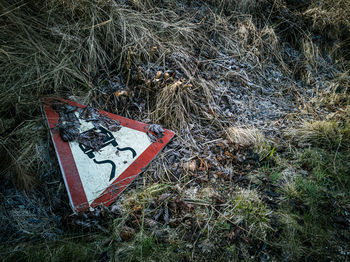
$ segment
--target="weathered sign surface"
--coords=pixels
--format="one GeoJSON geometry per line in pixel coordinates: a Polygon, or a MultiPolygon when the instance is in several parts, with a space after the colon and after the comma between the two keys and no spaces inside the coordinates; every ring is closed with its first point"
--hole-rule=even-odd
{"type": "Polygon", "coordinates": [[[68,138],[64,132],[60,132],[62,124],[67,126],[67,120],[62,121],[62,113],[55,108],[53,100],[47,99],[44,104],[44,109],[50,130],[53,142],[68,193],[71,205],[75,212],[84,211],[102,204],[108,206],[132,181],[142,171],[170,140],[174,136],[173,132],[154,125],[149,125],[100,110],[90,108],[68,100],[59,99],[69,110],[70,117],[75,119],[75,124],[68,123],[77,132],[73,132],[77,139],[68,138]],[[90,113],[95,112],[109,124],[104,124],[93,119],[94,115],[90,113]],[[97,146],[89,141],[90,137],[100,142],[97,146]],[[110,123],[117,123],[119,128],[108,128],[110,123]],[[157,133],[161,128],[161,136],[157,133]]]}

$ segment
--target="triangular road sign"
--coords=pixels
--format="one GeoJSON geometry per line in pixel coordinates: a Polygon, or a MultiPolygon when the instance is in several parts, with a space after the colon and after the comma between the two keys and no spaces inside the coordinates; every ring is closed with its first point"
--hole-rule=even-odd
{"type": "Polygon", "coordinates": [[[60,121],[60,114],[53,109],[53,101],[57,101],[57,99],[45,99],[44,105],[44,109],[55,149],[69,197],[71,206],[75,212],[85,211],[100,205],[109,206],[114,200],[135,178],[139,174],[144,170],[151,161],[171,139],[175,134],[171,131],[165,129],[162,137],[156,138],[149,128],[149,125],[100,110],[97,112],[102,116],[106,116],[110,119],[120,121],[120,126],[118,131],[112,131],[104,126],[97,126],[88,121],[79,118],[79,113],[86,107],[77,103],[62,99],[58,100],[67,105],[73,106],[74,113],[77,117],[79,121],[79,133],[81,134],[90,130],[96,130],[103,135],[103,141],[102,145],[97,151],[77,141],[64,141],[57,127],[60,121]]]}

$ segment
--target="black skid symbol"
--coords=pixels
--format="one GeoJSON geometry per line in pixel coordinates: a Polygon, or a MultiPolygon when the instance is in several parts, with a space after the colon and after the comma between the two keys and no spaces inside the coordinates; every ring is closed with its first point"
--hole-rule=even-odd
{"type": "MultiPolygon", "coordinates": [[[[117,148],[120,151],[131,151],[133,159],[137,156],[136,152],[133,148],[129,147],[119,148],[118,145],[117,140],[116,142],[115,138],[111,132],[100,126],[99,127],[100,132],[106,135],[106,136],[103,141],[103,145],[102,145],[101,149],[111,144],[112,146],[117,148]]],[[[111,160],[106,160],[98,161],[95,159],[95,155],[93,149],[82,144],[79,144],[80,149],[91,159],[93,159],[94,163],[99,164],[111,164],[112,166],[111,172],[109,180],[110,181],[115,178],[115,173],[116,167],[115,163],[111,160]]],[[[89,130],[85,132],[89,132],[91,130],[89,130]]]]}
{"type": "Polygon", "coordinates": [[[96,164],[106,164],[108,163],[112,165],[112,168],[109,180],[110,182],[115,176],[115,172],[116,166],[114,162],[110,160],[98,161],[95,159],[93,159],[96,164]]]}

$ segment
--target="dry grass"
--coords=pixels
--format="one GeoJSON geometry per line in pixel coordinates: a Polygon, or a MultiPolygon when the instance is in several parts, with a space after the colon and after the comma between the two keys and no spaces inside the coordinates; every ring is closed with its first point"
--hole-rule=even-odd
{"type": "Polygon", "coordinates": [[[248,233],[253,235],[261,239],[266,239],[268,233],[272,231],[273,229],[270,224],[270,218],[272,211],[264,204],[259,195],[256,191],[247,189],[237,189],[233,196],[229,197],[229,201],[225,204],[224,213],[228,221],[232,221],[236,225],[242,225],[247,229],[248,233]]]}
{"type": "MultiPolygon", "coordinates": [[[[33,3],[22,5],[13,5],[3,0],[0,8],[6,12],[0,18],[3,22],[1,40],[1,66],[3,70],[0,76],[2,82],[0,99],[2,106],[0,110],[2,117],[1,123],[12,124],[2,130],[6,135],[2,141],[7,153],[13,161],[12,167],[20,162],[13,160],[19,156],[23,165],[17,165],[18,177],[29,178],[30,170],[35,170],[35,155],[31,155],[29,160],[27,154],[35,145],[34,141],[37,134],[27,132],[32,128],[24,120],[40,113],[40,100],[42,95],[50,94],[75,96],[86,102],[96,98],[96,93],[93,81],[98,75],[108,71],[109,75],[121,70],[128,80],[130,76],[130,70],[143,60],[161,63],[169,52],[178,48],[182,42],[187,43],[195,42],[194,35],[191,29],[192,25],[187,21],[179,19],[178,15],[171,11],[150,13],[126,9],[121,5],[114,2],[108,2],[92,3],[88,1],[76,2],[65,1],[53,3],[48,3],[48,9],[40,7],[33,3]],[[11,140],[5,137],[15,136],[18,141],[25,141],[32,145],[8,144],[11,140]],[[17,132],[5,133],[16,127],[17,132]],[[18,37],[13,37],[14,31],[18,37]]],[[[167,122],[172,116],[177,109],[178,120],[184,123],[186,119],[180,118],[183,110],[188,108],[188,103],[183,107],[180,100],[180,107],[171,110],[170,115],[166,115],[167,122]]],[[[159,106],[164,106],[165,91],[158,96],[159,106]]],[[[176,90],[169,99],[178,99],[176,90]]],[[[163,120],[165,115],[160,116],[163,120]]]]}
{"type": "Polygon", "coordinates": [[[331,56],[341,60],[344,58],[349,59],[350,51],[349,41],[350,29],[350,4],[349,0],[323,0],[316,2],[312,2],[306,9],[303,13],[303,16],[311,21],[312,27],[317,33],[325,37],[325,48],[328,49],[327,51],[331,56]]]}
{"type": "Polygon", "coordinates": [[[341,124],[331,121],[316,121],[312,122],[305,122],[300,129],[294,129],[289,131],[289,135],[293,136],[298,141],[302,144],[307,144],[330,149],[336,150],[349,148],[350,131],[347,125],[343,126],[341,124]]]}
{"type": "MultiPolygon", "coordinates": [[[[114,233],[101,236],[95,232],[88,232],[93,245],[62,243],[57,248],[47,245],[47,250],[35,250],[33,260],[38,257],[65,259],[68,251],[85,260],[92,245],[101,254],[105,251],[114,258],[134,261],[167,259],[172,260],[192,260],[203,258],[224,260],[260,258],[262,253],[276,260],[300,260],[312,249],[317,259],[323,256],[322,247],[337,246],[327,240],[327,229],[318,234],[319,245],[311,238],[318,228],[328,227],[320,216],[324,210],[321,204],[335,203],[337,213],[331,216],[345,216],[347,194],[342,185],[347,185],[347,166],[338,169],[338,162],[346,160],[350,142],[348,125],[349,109],[349,77],[346,57],[339,57],[341,47],[347,47],[348,17],[347,1],[325,1],[313,2],[299,9],[289,10],[286,1],[245,0],[235,1],[217,0],[200,2],[188,1],[123,1],[49,0],[40,5],[31,0],[27,2],[2,0],[0,4],[0,67],[0,130],[1,174],[4,179],[12,179],[18,188],[32,189],[36,183],[43,190],[41,175],[56,166],[49,156],[49,139],[41,121],[40,98],[44,95],[56,95],[71,98],[138,120],[149,119],[181,134],[142,178],[142,185],[136,184],[136,190],[125,191],[120,199],[121,213],[107,220],[108,230],[114,233]],[[311,164],[304,159],[301,164],[293,158],[301,149],[289,144],[284,161],[296,169],[291,178],[279,170],[284,167],[279,161],[261,161],[271,158],[277,159],[275,151],[277,146],[270,137],[287,127],[295,126],[305,118],[310,119],[288,133],[302,147],[320,147],[328,151],[315,153],[311,164]],[[331,48],[325,46],[310,35],[316,31],[339,42],[331,48]],[[120,240],[120,234],[124,226],[135,227],[135,234],[129,242],[120,240]],[[261,159],[239,160],[237,155],[242,149],[259,154],[261,159]],[[110,93],[107,87],[117,77],[121,79],[110,93]],[[262,175],[254,170],[258,165],[265,165],[266,172],[262,175]],[[316,201],[325,192],[333,197],[316,201]],[[299,28],[312,19],[311,28],[299,28]],[[286,46],[294,52],[286,59],[286,46]],[[289,33],[289,27],[281,29],[281,25],[291,25],[294,31],[289,33]],[[237,146],[225,145],[227,139],[237,146]],[[116,92],[123,91],[124,96],[115,96],[116,92]],[[296,23],[295,18],[308,20],[296,23]],[[328,152],[327,162],[322,162],[328,152]],[[336,191],[328,190],[332,185],[336,191]],[[330,59],[339,56],[337,61],[330,59]]],[[[18,225],[34,218],[33,213],[17,208],[9,213],[18,225]]],[[[64,219],[68,236],[74,227],[69,219],[64,219]]],[[[22,256],[30,257],[29,249],[24,249],[22,256]]],[[[62,182],[57,192],[65,195],[62,182]]],[[[47,208],[51,210],[51,198],[47,208]]]]}
{"type": "Polygon", "coordinates": [[[247,147],[259,147],[260,144],[263,139],[264,141],[264,137],[257,129],[253,128],[247,128],[231,127],[227,129],[227,135],[229,139],[231,142],[240,146],[247,147]]]}
{"type": "Polygon", "coordinates": [[[350,29],[350,4],[349,0],[339,0],[327,1],[323,0],[316,3],[312,3],[303,14],[312,18],[313,26],[320,31],[322,31],[332,38],[334,39],[339,38],[340,34],[348,33],[350,29]]]}
{"type": "Polygon", "coordinates": [[[260,4],[264,1],[258,0],[240,0],[236,1],[222,0],[208,0],[207,2],[211,4],[215,7],[219,9],[221,11],[226,11],[230,10],[230,11],[234,10],[240,13],[253,13],[259,8],[259,4],[260,4]]]}
{"type": "Polygon", "coordinates": [[[275,152],[276,146],[264,136],[264,134],[255,128],[230,127],[226,129],[227,136],[230,142],[231,142],[237,146],[240,147],[253,149],[254,153],[258,154],[260,160],[278,160],[278,156],[275,152]]]}
{"type": "Polygon", "coordinates": [[[14,183],[19,189],[25,189],[29,191],[39,184],[38,175],[52,168],[49,158],[50,152],[48,148],[49,146],[48,141],[42,140],[45,135],[45,128],[41,124],[39,120],[28,121],[19,126],[14,130],[7,134],[5,140],[0,141],[1,143],[6,161],[3,162],[5,168],[0,172],[14,183]]]}
{"type": "Polygon", "coordinates": [[[193,97],[193,92],[191,84],[186,84],[179,80],[163,88],[157,98],[155,111],[153,113],[155,121],[164,123],[168,127],[173,129],[177,129],[180,127],[185,127],[189,121],[191,121],[190,113],[198,114],[198,109],[191,96],[193,97]]]}
{"type": "MultiPolygon", "coordinates": [[[[24,129],[16,135],[25,134],[26,129],[24,120],[28,117],[40,114],[40,96],[51,94],[77,97],[86,103],[92,101],[100,105],[96,82],[104,74],[108,78],[120,73],[130,87],[140,65],[146,72],[152,65],[160,67],[165,71],[174,66],[182,72],[172,82],[164,84],[154,91],[149,90],[141,95],[147,97],[148,112],[143,118],[151,118],[158,122],[179,131],[193,120],[193,115],[200,115],[201,119],[211,118],[212,110],[209,106],[213,84],[207,84],[198,72],[198,62],[193,56],[193,50],[211,50],[216,53],[219,47],[229,53],[236,54],[244,60],[250,57],[258,61],[262,54],[257,51],[267,45],[273,50],[277,42],[270,29],[265,29],[258,33],[257,30],[247,17],[245,22],[248,27],[239,24],[245,40],[241,41],[242,37],[228,19],[219,16],[213,12],[205,18],[205,23],[191,23],[191,16],[196,17],[196,12],[191,12],[189,17],[184,17],[169,9],[162,10],[150,9],[155,3],[148,1],[133,1],[134,10],[114,1],[81,2],[69,1],[49,2],[43,7],[30,3],[23,5],[2,1],[0,8],[6,12],[0,18],[3,23],[1,40],[1,66],[3,70],[0,77],[2,83],[0,96],[2,123],[12,121],[10,128],[24,129]],[[216,40],[220,44],[215,48],[208,40],[212,32],[216,32],[216,40]],[[274,40],[263,43],[262,38],[266,35],[272,35],[274,40]],[[194,99],[195,94],[201,94],[201,100],[194,99]],[[13,31],[19,36],[14,39],[13,31]],[[197,110],[200,106],[206,110],[197,110]],[[241,42],[241,49],[236,47],[241,42]]],[[[18,147],[6,146],[8,154],[16,154],[22,150],[18,147]]],[[[255,3],[241,1],[238,6],[247,8],[255,3]]],[[[114,108],[116,113],[128,111],[119,107],[114,108]]],[[[112,106],[106,104],[103,108],[112,111],[112,106]]],[[[149,80],[146,73],[143,86],[149,80]]],[[[34,161],[28,161],[30,171],[34,166],[30,165],[34,161]]]]}

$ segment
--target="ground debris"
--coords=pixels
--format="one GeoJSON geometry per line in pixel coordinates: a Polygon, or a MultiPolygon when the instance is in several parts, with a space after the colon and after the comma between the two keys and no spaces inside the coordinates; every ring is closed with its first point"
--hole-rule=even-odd
{"type": "MultiPolygon", "coordinates": [[[[160,1],[156,7],[149,1],[130,1],[120,0],[107,7],[109,13],[119,17],[92,26],[92,30],[70,30],[69,21],[62,15],[59,20],[67,23],[55,25],[55,12],[51,12],[54,23],[44,21],[41,27],[24,24],[23,28],[34,29],[48,40],[61,38],[63,48],[55,49],[49,40],[48,55],[36,57],[39,65],[49,65],[37,70],[40,75],[20,72],[24,77],[11,76],[19,67],[4,66],[4,88],[10,90],[8,83],[16,87],[36,81],[39,89],[43,82],[46,94],[62,90],[69,94],[78,94],[91,105],[135,119],[148,119],[166,126],[173,123],[179,136],[173,140],[144,174],[141,186],[126,192],[136,203],[129,209],[122,197],[109,211],[96,209],[73,223],[86,230],[96,230],[100,225],[108,229],[108,237],[103,247],[96,245],[98,252],[122,261],[116,254],[125,251],[127,260],[137,261],[141,244],[141,260],[157,260],[158,245],[163,260],[178,261],[204,260],[213,261],[280,261],[327,260],[342,261],[350,257],[347,241],[350,223],[347,190],[333,192],[333,178],[343,182],[341,175],[332,176],[329,169],[338,170],[338,157],[346,170],[347,158],[343,159],[338,148],[330,166],[324,160],[314,167],[314,156],[300,166],[306,170],[304,174],[297,168],[291,172],[280,171],[301,161],[297,157],[302,149],[293,144],[284,152],[283,132],[286,127],[299,124],[300,119],[324,118],[323,112],[337,110],[348,101],[344,98],[336,100],[342,87],[346,88],[349,83],[347,71],[331,72],[333,54],[341,53],[344,44],[341,38],[329,35],[329,44],[338,43],[325,63],[326,46],[319,44],[321,40],[302,23],[312,1],[303,1],[302,8],[291,1],[208,1],[160,1]],[[73,69],[44,72],[52,69],[45,57],[50,59],[51,49],[65,58],[71,48],[78,51],[73,56],[62,60],[62,68],[73,69]],[[266,246],[261,234],[254,235],[253,229],[264,227],[264,223],[276,231],[269,233],[266,246]],[[148,191],[149,186],[157,183],[167,185],[163,191],[148,191]],[[262,212],[267,208],[277,214],[276,222],[262,212]],[[79,42],[90,36],[95,47],[79,42]],[[152,235],[165,236],[162,241],[153,242],[152,235]],[[168,250],[175,250],[176,260],[169,255],[168,250]],[[119,238],[123,240],[130,243],[112,243],[119,238]],[[88,93],[82,82],[92,86],[88,93]],[[65,65],[65,60],[82,67],[65,65]],[[191,82],[195,88],[185,88],[187,82],[191,82]],[[333,100],[330,110],[325,100],[333,100]],[[50,31],[65,30],[52,36],[50,31]],[[225,135],[231,126],[236,131],[225,135]],[[59,85],[57,79],[62,79],[65,87],[59,85]],[[270,138],[278,140],[270,147],[270,138]],[[253,129],[260,130],[264,137],[259,135],[253,129]],[[334,256],[337,247],[341,256],[334,256]],[[85,54],[91,54],[91,59],[85,59],[85,54]],[[275,154],[279,164],[272,161],[275,154]],[[152,114],[158,107],[160,114],[152,114]],[[178,258],[179,253],[190,254],[178,258]],[[255,194],[242,194],[252,190],[255,194]],[[114,43],[122,43],[116,49],[114,43]],[[21,81],[12,83],[11,78],[21,81]],[[236,194],[241,187],[243,193],[236,194]],[[279,146],[274,152],[275,144],[279,146]]],[[[99,150],[106,136],[97,129],[102,126],[113,132],[121,128],[119,122],[110,119],[91,106],[81,109],[57,101],[52,107],[61,115],[57,129],[64,141],[77,141],[95,151],[99,150]],[[85,133],[78,132],[81,120],[90,122],[96,128],[85,133]]],[[[61,209],[68,199],[43,201],[42,205],[28,205],[11,191],[4,193],[3,215],[8,213],[9,220],[3,219],[3,228],[15,225],[17,241],[22,241],[25,231],[35,234],[40,234],[58,226],[50,222],[39,231],[39,225],[44,225],[46,213],[37,214],[35,208],[44,208],[50,217],[51,206],[43,206],[54,203],[61,209]]],[[[27,65],[17,53],[29,57],[33,48],[26,50],[19,45],[16,53],[5,45],[0,53],[13,59],[4,59],[20,65],[27,65]]],[[[149,125],[147,135],[153,143],[165,136],[160,125],[149,125]]],[[[326,1],[315,1],[314,11],[321,10],[314,18],[323,23],[324,14],[322,6],[326,1]]],[[[66,196],[57,177],[48,184],[57,194],[66,196]]],[[[24,92],[16,104],[15,94],[16,115],[23,108],[24,92]]],[[[62,213],[63,222],[71,219],[69,206],[62,213]]],[[[91,242],[95,236],[89,233],[81,238],[82,242],[91,242]]],[[[0,235],[4,242],[13,235],[10,227],[9,233],[0,235]]],[[[99,21],[106,21],[91,10],[91,14],[99,21]]],[[[348,65],[339,56],[339,68],[348,65]]],[[[16,19],[9,19],[5,29],[15,23],[16,19]]],[[[96,2],[87,5],[103,11],[96,2]]],[[[26,40],[25,36],[6,40],[10,41],[26,40]]],[[[1,18],[17,13],[15,9],[1,18]]],[[[68,227],[63,234],[70,233],[72,228],[68,227]]],[[[320,34],[328,29],[317,28],[320,34]]],[[[40,46],[45,51],[45,41],[40,46]]]]}
{"type": "Polygon", "coordinates": [[[55,111],[59,113],[60,117],[58,122],[57,127],[60,133],[61,137],[65,142],[69,141],[73,141],[77,139],[79,135],[79,131],[80,123],[77,117],[74,112],[77,108],[68,104],[63,103],[59,101],[54,101],[52,105],[52,107],[55,111]]]}
{"type": "Polygon", "coordinates": [[[100,132],[97,132],[97,130],[89,130],[80,134],[77,141],[81,144],[82,144],[94,150],[94,151],[98,151],[102,148],[104,139],[105,139],[106,136],[107,135],[100,132]]]}
{"type": "Polygon", "coordinates": [[[52,104],[52,108],[57,112],[61,112],[65,114],[71,113],[75,111],[77,109],[76,107],[62,102],[58,100],[55,100],[52,104]]]}
{"type": "Polygon", "coordinates": [[[59,124],[59,130],[62,140],[66,142],[71,141],[75,141],[79,136],[79,130],[74,123],[67,123],[63,124],[59,124]]]}
{"type": "Polygon", "coordinates": [[[79,117],[87,121],[99,121],[100,117],[100,115],[98,111],[99,110],[90,106],[87,106],[87,107],[81,110],[79,110],[80,112],[79,117]]]}
{"type": "Polygon", "coordinates": [[[149,126],[148,124],[148,129],[146,133],[152,142],[156,142],[157,140],[157,139],[165,137],[164,136],[164,130],[160,125],[154,124],[150,124],[149,126]]]}
{"type": "Polygon", "coordinates": [[[132,228],[127,226],[124,226],[121,230],[119,234],[121,239],[124,241],[127,241],[131,239],[135,234],[135,229],[132,228]]]}
{"type": "Polygon", "coordinates": [[[113,132],[119,131],[121,128],[120,122],[116,120],[110,118],[105,115],[100,114],[100,123],[109,130],[113,132]]]}
{"type": "Polygon", "coordinates": [[[105,139],[106,135],[102,133],[97,131],[100,126],[102,126],[113,132],[120,130],[121,126],[119,121],[114,120],[103,114],[100,114],[98,109],[88,106],[83,109],[64,103],[60,101],[56,101],[52,104],[52,108],[59,113],[60,117],[58,122],[57,127],[62,138],[64,142],[72,141],[76,141],[95,151],[100,150],[103,144],[103,140],[105,139]],[[79,129],[80,125],[79,119],[84,120],[88,122],[92,122],[96,130],[91,130],[84,132],[80,133],[79,129]],[[76,112],[80,113],[79,114],[79,118],[77,117],[76,112]]]}

